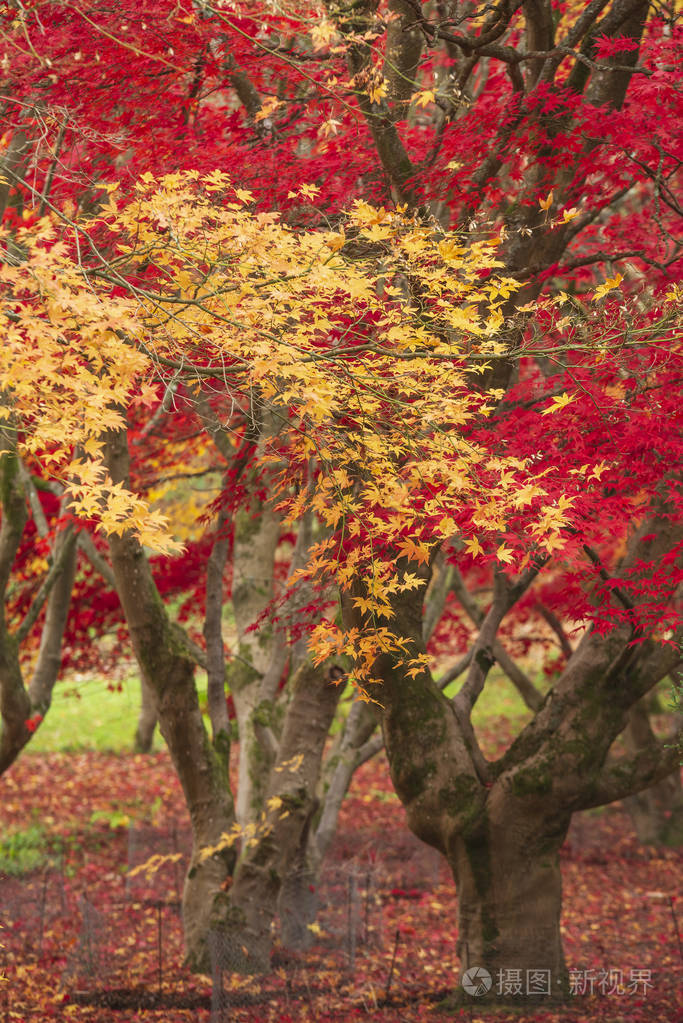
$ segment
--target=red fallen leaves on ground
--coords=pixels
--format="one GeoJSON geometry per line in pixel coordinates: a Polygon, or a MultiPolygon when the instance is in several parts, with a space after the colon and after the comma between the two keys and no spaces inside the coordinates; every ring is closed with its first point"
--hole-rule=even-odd
{"type": "MultiPolygon", "coordinates": [[[[383,762],[365,765],[343,809],[335,857],[340,860],[353,856],[378,878],[376,899],[384,940],[358,944],[353,974],[322,946],[309,955],[276,952],[266,1001],[257,1001],[260,980],[243,982],[244,1005],[231,1005],[228,1017],[237,1023],[370,1020],[413,1023],[450,1018],[501,1023],[581,1023],[666,1023],[682,1018],[676,995],[683,973],[676,927],[676,885],[680,883],[680,856],[675,851],[645,849],[635,842],[627,815],[618,806],[575,821],[562,854],[565,906],[563,927],[567,964],[597,979],[601,970],[622,970],[625,993],[575,998],[562,1010],[477,1011],[477,1004],[458,1013],[445,1013],[438,1004],[457,979],[458,965],[455,953],[455,892],[444,863],[416,845],[405,829],[402,809],[392,793],[383,762]],[[631,970],[651,971],[651,986],[628,992],[631,970]]],[[[210,987],[208,979],[194,977],[182,967],[182,934],[175,907],[136,902],[125,882],[130,840],[126,821],[163,828],[181,817],[182,796],[166,755],[118,756],[93,754],[25,755],[0,782],[3,829],[42,825],[64,860],[63,896],[39,874],[0,882],[0,910],[3,914],[0,1004],[1,1023],[48,1020],[96,1023],[209,1023],[210,987]],[[102,958],[88,983],[66,979],[65,968],[78,947],[80,916],[75,910],[77,896],[84,894],[102,915],[102,958]],[[23,905],[24,924],[12,926],[9,910],[23,905]],[[158,952],[161,927],[163,956],[160,972],[158,952]],[[155,1001],[161,989],[163,1008],[155,1001]]]]}

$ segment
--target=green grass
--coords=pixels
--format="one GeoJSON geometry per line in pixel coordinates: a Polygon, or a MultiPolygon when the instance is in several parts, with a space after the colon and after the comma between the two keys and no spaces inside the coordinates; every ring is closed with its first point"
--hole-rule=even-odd
{"type": "Polygon", "coordinates": [[[514,685],[502,674],[492,672],[482,693],[472,711],[472,723],[475,729],[484,727],[495,719],[506,718],[514,727],[514,731],[518,730],[531,720],[533,714],[525,704],[514,685]]]}
{"type": "Polygon", "coordinates": [[[25,829],[16,831],[4,837],[0,844],[0,873],[14,877],[19,877],[48,865],[54,858],[53,854],[59,851],[55,846],[54,840],[38,825],[32,825],[25,829]]]}
{"type": "MultiPolygon", "coordinates": [[[[66,680],[56,685],[51,707],[28,747],[31,752],[61,751],[66,752],[93,750],[104,752],[126,752],[132,749],[140,702],[140,684],[138,675],[131,673],[120,683],[121,690],[109,691],[106,677],[96,676],[77,680],[66,680]]],[[[204,673],[198,673],[198,685],[201,695],[206,689],[206,681],[204,673]]],[[[157,750],[163,748],[163,741],[156,729],[153,748],[157,750]]]]}
{"type": "MultiPolygon", "coordinates": [[[[97,676],[77,681],[69,680],[59,683],[55,688],[51,707],[29,745],[32,752],[97,750],[102,752],[131,750],[140,702],[140,685],[137,677],[132,673],[121,682],[121,692],[107,689],[107,678],[97,676]]],[[[160,738],[155,734],[155,749],[160,747],[160,738]]]]}
{"type": "MultiPolygon", "coordinates": [[[[121,690],[108,690],[106,678],[101,676],[66,680],[56,686],[51,707],[28,747],[32,752],[67,752],[93,750],[104,752],[129,752],[132,748],[140,701],[140,685],[138,676],[133,671],[120,682],[121,690]]],[[[473,723],[476,730],[499,718],[506,718],[516,730],[529,720],[531,715],[514,687],[500,671],[494,668],[473,711],[473,723]]],[[[343,695],[339,718],[332,731],[337,731],[351,704],[350,686],[343,695]]],[[[199,671],[197,677],[201,701],[206,692],[206,675],[199,671]]],[[[453,696],[463,680],[459,680],[446,688],[446,695],[453,696]]],[[[154,750],[163,749],[163,742],[157,730],[154,740],[154,750]]]]}
{"type": "MultiPolygon", "coordinates": [[[[517,730],[529,721],[533,715],[527,707],[513,684],[501,670],[494,666],[487,678],[485,686],[472,711],[472,722],[475,730],[484,727],[496,719],[505,718],[517,730]]],[[[445,688],[445,695],[452,698],[462,685],[465,677],[465,675],[445,688]]],[[[546,684],[543,679],[534,679],[537,688],[545,692],[546,684]]]]}

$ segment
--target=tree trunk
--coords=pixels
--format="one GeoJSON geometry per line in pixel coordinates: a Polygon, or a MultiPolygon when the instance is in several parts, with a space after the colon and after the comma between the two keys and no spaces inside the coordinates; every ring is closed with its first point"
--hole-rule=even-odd
{"type": "Polygon", "coordinates": [[[563,954],[560,927],[562,900],[561,877],[558,852],[567,829],[563,820],[559,825],[551,811],[546,816],[538,806],[526,817],[522,801],[494,790],[485,810],[473,825],[455,837],[448,851],[448,858],[455,880],[458,902],[458,931],[456,948],[460,963],[464,1002],[487,1000],[519,1006],[520,1001],[562,1000],[567,995],[567,972],[563,954]],[[468,972],[482,966],[491,976],[491,987],[485,994],[472,996],[468,991],[468,972]]]}
{"type": "MultiPolygon", "coordinates": [[[[683,791],[679,766],[671,774],[653,786],[626,798],[623,802],[632,822],[639,841],[644,845],[659,846],[678,846],[683,844],[683,791]]],[[[626,747],[630,752],[636,753],[656,740],[649,719],[649,701],[646,697],[630,709],[628,725],[623,734],[626,747]]],[[[680,735],[680,723],[677,719],[677,730],[680,735]]],[[[675,743],[675,735],[671,741],[675,743]]]]}
{"type": "Polygon", "coordinates": [[[644,845],[659,847],[665,846],[676,847],[683,845],[683,788],[681,784],[680,769],[676,768],[675,772],[654,786],[624,800],[624,805],[630,817],[640,843],[644,845]]]}
{"type": "Polygon", "coordinates": [[[213,855],[205,857],[205,849],[220,845],[222,836],[231,831],[234,823],[233,806],[228,774],[229,749],[213,748],[205,730],[194,681],[194,664],[186,661],[164,690],[159,706],[160,727],[182,785],[191,820],[193,839],[192,857],[183,889],[182,908],[184,936],[188,965],[200,972],[207,972],[210,967],[207,938],[216,903],[220,901],[223,888],[234,868],[235,854],[230,846],[213,855]]]}
{"type": "MultiPolygon", "coordinates": [[[[193,832],[193,853],[183,892],[183,925],[188,964],[196,970],[207,971],[210,967],[207,938],[216,901],[220,901],[223,886],[232,873],[236,854],[230,846],[206,857],[204,850],[218,846],[222,835],[230,831],[235,820],[228,774],[229,746],[224,735],[212,744],[206,732],[195,685],[195,664],[181,629],[170,622],[154,581],[147,557],[138,541],[130,534],[109,536],[112,563],[118,591],[138,664],[147,684],[154,687],[160,727],[184,792],[193,832]]],[[[105,451],[110,472],[115,482],[127,482],[129,461],[126,433],[121,431],[109,435],[105,451]]]]}
{"type": "MultiPolygon", "coordinates": [[[[239,736],[239,763],[236,811],[238,822],[244,829],[260,812],[274,752],[262,740],[262,729],[271,727],[272,702],[277,692],[277,684],[285,666],[286,646],[278,630],[267,620],[269,607],[274,596],[274,562],[280,536],[281,518],[269,502],[262,499],[258,488],[267,486],[269,481],[252,472],[253,491],[236,512],[233,525],[233,569],[232,600],[238,640],[238,656],[231,665],[228,679],[235,707],[239,736]]],[[[263,409],[259,426],[259,452],[277,432],[278,420],[271,409],[263,409]]]]}
{"type": "MultiPolygon", "coordinates": [[[[271,925],[285,878],[300,862],[311,820],[317,805],[316,795],[323,749],[342,689],[333,680],[335,676],[322,667],[315,667],[308,662],[301,666],[292,682],[292,697],[286,716],[277,763],[270,776],[263,812],[255,822],[236,867],[234,881],[219,925],[224,932],[224,940],[232,968],[235,972],[254,973],[266,971],[269,967],[271,944],[271,925]]],[[[286,913],[288,908],[285,897],[279,908],[286,913]]]]}
{"type": "Polygon", "coordinates": [[[141,706],[134,741],[134,752],[139,753],[149,753],[152,748],[154,734],[157,722],[157,710],[156,697],[152,686],[147,683],[144,678],[141,678],[141,706]]]}
{"type": "MultiPolygon", "coordinates": [[[[74,530],[70,524],[56,534],[51,547],[51,565],[20,624],[13,632],[9,631],[5,610],[5,599],[16,554],[20,545],[27,519],[25,486],[22,482],[21,463],[16,454],[16,433],[7,421],[0,420],[0,441],[10,449],[0,458],[0,593],[0,733],[0,775],[9,768],[31,737],[27,719],[37,713],[43,718],[50,707],[53,689],[61,668],[62,646],[76,569],[77,542],[74,530]],[[45,614],[41,630],[39,649],[30,683],[25,688],[20,656],[21,643],[31,632],[43,607],[45,614]]],[[[62,512],[66,511],[66,502],[62,501],[62,512]]]]}
{"type": "MultiPolygon", "coordinates": [[[[671,773],[676,757],[675,746],[648,742],[634,754],[606,763],[611,744],[624,727],[629,709],[678,662],[676,645],[663,646],[648,638],[634,647],[629,624],[614,628],[605,636],[589,630],[534,718],[500,759],[491,764],[482,756],[468,714],[485,681],[492,639],[513,594],[509,582],[501,582],[474,646],[473,666],[464,685],[450,705],[436,688],[428,670],[410,674],[404,666],[415,653],[424,653],[418,629],[422,594],[413,592],[393,597],[393,626],[404,641],[404,657],[381,656],[375,666],[382,683],[383,726],[393,782],[414,834],[446,853],[456,882],[459,905],[458,949],[463,971],[463,987],[457,998],[470,1004],[483,998],[517,1006],[521,1001],[562,1000],[569,994],[560,933],[561,887],[558,853],[574,810],[608,803],[647,788],[671,773]],[[488,992],[467,993],[478,969],[487,970],[492,982],[488,992]]],[[[672,528],[666,520],[645,523],[631,541],[628,556],[633,562],[642,556],[641,536],[648,536],[648,557],[654,559],[670,546],[672,528]]],[[[521,577],[513,586],[523,592],[521,577]]]]}

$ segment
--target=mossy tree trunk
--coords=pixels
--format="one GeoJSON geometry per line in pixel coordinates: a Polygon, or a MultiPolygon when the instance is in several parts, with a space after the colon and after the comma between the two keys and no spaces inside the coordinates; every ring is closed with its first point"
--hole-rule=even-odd
{"type": "MultiPolygon", "coordinates": [[[[237,633],[237,655],[228,666],[227,679],[234,702],[239,734],[239,763],[236,814],[241,827],[246,827],[261,811],[267,782],[276,751],[277,742],[274,704],[280,680],[287,664],[288,646],[285,633],[272,624],[269,613],[275,593],[275,560],[281,532],[281,520],[272,500],[272,469],[261,469],[244,465],[241,473],[242,499],[233,517],[232,570],[232,602],[237,633]]],[[[249,430],[257,461],[266,451],[281,427],[281,420],[274,409],[264,403],[255,416],[249,430]]],[[[213,432],[218,445],[225,442],[222,434],[213,432]]]]}
{"type": "MultiPolygon", "coordinates": [[[[11,419],[1,418],[0,423],[0,448],[4,450],[0,460],[0,775],[10,767],[30,740],[36,726],[48,712],[62,662],[62,647],[75,575],[77,556],[77,537],[71,523],[50,537],[50,562],[46,573],[20,623],[12,631],[7,620],[6,601],[14,564],[28,519],[28,505],[33,506],[37,532],[47,540],[49,530],[30,478],[17,453],[16,432],[11,419]],[[29,678],[26,683],[20,655],[22,645],[36,627],[40,628],[39,649],[29,678]],[[40,614],[44,610],[43,624],[38,625],[40,614]]],[[[66,512],[67,504],[63,500],[61,511],[66,512]]]]}
{"type": "MultiPolygon", "coordinates": [[[[417,675],[406,666],[425,652],[421,626],[427,572],[422,589],[394,596],[391,628],[404,644],[401,656],[384,655],[376,662],[374,674],[381,681],[372,694],[382,706],[382,727],[393,782],[413,833],[445,854],[454,875],[460,905],[458,947],[463,972],[474,965],[488,969],[495,981],[488,998],[510,1001],[503,971],[522,970],[523,995],[526,991],[526,970],[550,971],[551,987],[528,996],[534,1001],[562,997],[568,990],[560,933],[561,890],[558,855],[573,812],[618,800],[652,786],[671,773],[678,761],[676,743],[651,741],[626,756],[613,756],[612,745],[626,726],[630,709],[679,662],[678,647],[639,634],[636,646],[629,616],[604,636],[589,629],[534,717],[499,760],[489,761],[481,754],[470,713],[486,682],[498,630],[508,610],[532,582],[537,565],[515,580],[496,577],[492,604],[479,629],[466,681],[451,702],[439,690],[427,668],[417,675]]],[[[646,522],[632,538],[621,569],[664,557],[681,537],[665,515],[646,522]]],[[[363,618],[349,598],[345,602],[346,625],[363,628],[363,618]]]]}
{"type": "Polygon", "coordinates": [[[152,686],[148,685],[144,678],[141,678],[141,705],[134,738],[134,751],[141,753],[147,753],[151,752],[157,721],[157,710],[156,695],[152,686]]]}
{"type": "MultiPolygon", "coordinates": [[[[216,915],[214,925],[225,929],[225,939],[229,944],[233,969],[247,973],[262,972],[268,969],[271,945],[271,923],[277,911],[279,898],[285,881],[296,867],[317,803],[316,793],[324,744],[329,732],[341,691],[334,666],[326,665],[316,667],[307,661],[298,670],[291,683],[291,698],[285,720],[276,763],[269,777],[263,812],[252,823],[235,871],[234,880],[222,912],[216,915]]],[[[281,912],[286,912],[288,907],[280,905],[281,912]]]]}
{"type": "MultiPolygon", "coordinates": [[[[641,844],[655,846],[683,846],[683,791],[680,768],[678,763],[672,773],[653,786],[625,799],[624,804],[629,814],[638,838],[641,844]]],[[[656,741],[650,721],[648,699],[643,699],[631,709],[623,738],[627,747],[634,755],[656,741]]],[[[680,732],[682,716],[676,715],[676,729],[680,732]]],[[[676,742],[676,734],[671,737],[672,744],[676,742]]]]}
{"type": "MultiPolygon", "coordinates": [[[[220,844],[221,836],[229,831],[234,821],[234,810],[228,775],[229,746],[220,741],[212,743],[207,733],[199,705],[195,681],[195,660],[181,630],[170,621],[154,581],[147,557],[139,543],[132,535],[110,535],[109,544],[116,583],[137,660],[147,685],[154,691],[160,728],[182,786],[192,826],[193,853],[183,892],[183,923],[188,962],[196,969],[207,970],[209,966],[206,938],[214,905],[234,867],[234,851],[228,848],[208,857],[203,856],[203,850],[220,844]]],[[[108,435],[106,453],[109,470],[115,482],[127,481],[129,460],[126,432],[121,431],[108,435]]]]}
{"type": "MultiPolygon", "coordinates": [[[[242,646],[231,666],[230,680],[247,740],[242,743],[249,755],[238,766],[248,777],[242,788],[243,819],[235,815],[228,774],[229,750],[224,700],[220,703],[222,685],[220,611],[223,547],[218,530],[212,578],[207,581],[206,664],[214,684],[210,709],[215,739],[209,739],[199,706],[194,677],[198,654],[180,628],[170,621],[155,584],[147,558],[137,541],[129,535],[109,537],[112,565],[136,657],[183,790],[193,828],[193,854],[183,893],[183,916],[188,963],[202,972],[209,968],[207,939],[210,928],[227,928],[236,952],[235,967],[251,972],[268,967],[271,928],[283,882],[298,863],[316,807],[322,752],[342,688],[337,683],[341,673],[335,666],[303,664],[288,685],[289,697],[279,728],[271,728],[273,699],[283,668],[284,636],[273,640],[264,617],[273,594],[273,565],[280,529],[279,519],[257,498],[239,511],[235,526],[233,599],[242,646]],[[235,854],[239,843],[242,851],[238,862],[235,854]]],[[[125,432],[109,436],[106,457],[112,477],[117,482],[128,479],[128,452],[125,432]]],[[[308,543],[306,528],[301,529],[302,552],[308,543]]]]}
{"type": "Polygon", "coordinates": [[[567,994],[567,971],[563,953],[560,926],[562,891],[558,851],[565,834],[570,814],[553,815],[547,807],[530,797],[511,800],[501,787],[493,787],[480,814],[449,845],[447,858],[455,880],[458,902],[456,948],[462,973],[483,966],[489,973],[493,982],[487,998],[516,1004],[525,999],[534,1002],[540,998],[560,1000],[567,994]]]}
{"type": "Polygon", "coordinates": [[[261,811],[266,783],[273,758],[273,750],[266,740],[267,730],[272,728],[273,703],[282,672],[285,668],[286,648],[266,618],[274,593],[273,587],[275,556],[280,534],[280,519],[266,503],[255,497],[251,504],[239,509],[234,520],[232,601],[238,635],[238,655],[229,666],[228,679],[234,702],[239,734],[239,775],[236,806],[238,820],[243,827],[261,811]]]}

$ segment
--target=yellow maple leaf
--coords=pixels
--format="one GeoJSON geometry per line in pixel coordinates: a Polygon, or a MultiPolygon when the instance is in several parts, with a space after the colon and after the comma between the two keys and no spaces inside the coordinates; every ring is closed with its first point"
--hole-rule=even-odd
{"type": "Polygon", "coordinates": [[[254,119],[257,123],[270,117],[281,104],[281,101],[274,97],[271,97],[264,101],[261,107],[254,116],[254,119]]]}
{"type": "Polygon", "coordinates": [[[382,99],[386,97],[388,90],[387,82],[383,77],[378,81],[370,84],[367,91],[372,103],[379,104],[382,99]]]}
{"type": "Polygon", "coordinates": [[[480,554],[484,553],[484,549],[481,546],[477,537],[473,536],[465,542],[465,550],[469,553],[476,557],[480,554]]]}
{"type": "Polygon", "coordinates": [[[421,580],[413,573],[405,572],[401,581],[401,589],[410,590],[418,588],[421,584],[421,580]]]}
{"type": "Polygon", "coordinates": [[[398,543],[397,557],[405,557],[412,561],[417,561],[418,563],[428,563],[429,557],[429,550],[423,543],[413,541],[411,538],[407,538],[398,543]]]}
{"type": "Polygon", "coordinates": [[[372,224],[368,227],[363,229],[362,234],[372,241],[377,241],[386,240],[392,237],[394,233],[391,227],[387,225],[372,224]]]}
{"type": "Polygon", "coordinates": [[[296,191],[290,191],[288,194],[288,198],[304,197],[311,201],[319,195],[321,191],[320,187],[314,184],[308,183],[300,185],[296,191]]]}
{"type": "Polygon", "coordinates": [[[370,599],[361,597],[354,597],[353,600],[354,606],[360,609],[363,614],[366,614],[374,609],[374,601],[370,599]]]}
{"type": "Polygon", "coordinates": [[[329,118],[321,124],[318,130],[318,135],[324,138],[338,134],[339,129],[341,126],[341,121],[331,118],[329,118]]]}
{"type": "Polygon", "coordinates": [[[435,100],[435,93],[431,90],[423,90],[414,94],[414,99],[417,106],[426,107],[429,103],[433,103],[435,100]]]}
{"type": "Polygon", "coordinates": [[[310,35],[314,46],[314,50],[318,50],[328,45],[336,37],[336,26],[330,21],[324,18],[311,29],[310,35]]]}
{"type": "Polygon", "coordinates": [[[527,484],[523,487],[517,489],[513,498],[513,505],[518,508],[531,503],[536,496],[546,493],[541,488],[531,484],[527,484]]]}
{"type": "Polygon", "coordinates": [[[546,408],[541,411],[541,415],[546,415],[551,414],[565,407],[576,399],[576,395],[569,395],[566,391],[562,395],[553,397],[551,404],[546,408]]]}
{"type": "Polygon", "coordinates": [[[601,462],[595,466],[592,471],[588,477],[588,481],[589,480],[595,479],[599,481],[602,475],[609,467],[605,462],[601,462]]]}
{"type": "Polygon", "coordinates": [[[598,301],[611,291],[619,287],[620,284],[623,279],[623,275],[621,273],[617,272],[613,278],[609,278],[601,285],[597,288],[593,296],[593,301],[598,301]]]}

